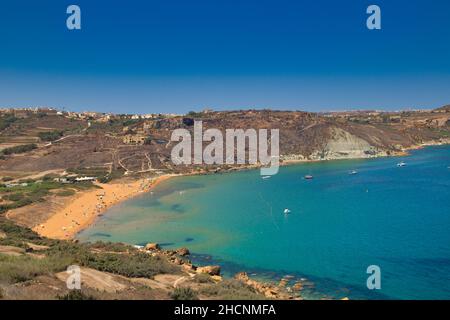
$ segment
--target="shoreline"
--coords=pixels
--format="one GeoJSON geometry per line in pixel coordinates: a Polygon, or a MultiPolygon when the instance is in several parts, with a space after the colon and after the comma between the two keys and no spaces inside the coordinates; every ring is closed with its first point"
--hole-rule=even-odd
{"type": "MultiPolygon", "coordinates": [[[[75,195],[70,204],[54,214],[53,216],[43,223],[33,228],[38,234],[45,237],[63,240],[73,240],[78,233],[92,225],[99,216],[112,207],[122,202],[130,199],[140,194],[148,192],[164,181],[174,177],[214,174],[220,174],[246,170],[259,169],[261,166],[250,165],[239,167],[224,171],[210,172],[194,172],[179,174],[166,174],[153,178],[142,178],[138,180],[127,182],[104,184],[96,183],[101,189],[88,190],[75,195]]],[[[421,149],[432,146],[449,145],[450,141],[441,141],[437,142],[430,142],[412,146],[392,155],[378,155],[367,157],[357,157],[326,159],[300,159],[296,160],[292,159],[286,160],[280,163],[280,167],[306,163],[312,163],[325,161],[344,160],[366,160],[384,157],[391,157],[406,156],[410,154],[409,151],[421,149]]]]}
{"type": "Polygon", "coordinates": [[[41,236],[54,239],[65,240],[71,240],[81,231],[85,229],[94,223],[96,219],[113,206],[130,199],[140,194],[148,192],[162,182],[179,175],[175,174],[167,174],[152,178],[141,179],[133,181],[107,184],[94,183],[100,188],[81,192],[75,195],[69,204],[57,212],[44,222],[32,228],[36,232],[41,236]]]}

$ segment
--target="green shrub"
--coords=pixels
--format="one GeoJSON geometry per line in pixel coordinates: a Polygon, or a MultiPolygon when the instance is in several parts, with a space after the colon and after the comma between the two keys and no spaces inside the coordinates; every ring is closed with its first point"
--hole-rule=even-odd
{"type": "Polygon", "coordinates": [[[45,175],[42,179],[47,182],[48,181],[52,181],[56,178],[59,178],[59,175],[55,174],[49,174],[45,175]]]}
{"type": "Polygon", "coordinates": [[[235,279],[231,279],[229,280],[225,280],[211,285],[205,286],[200,289],[200,293],[207,296],[212,296],[217,297],[224,300],[257,300],[264,299],[264,296],[260,294],[250,287],[235,279]]]}
{"type": "Polygon", "coordinates": [[[65,270],[69,264],[66,259],[58,259],[51,257],[46,257],[41,259],[37,259],[29,256],[16,256],[0,255],[0,282],[15,283],[31,280],[40,275],[51,274],[65,270]]]}
{"type": "Polygon", "coordinates": [[[35,144],[28,144],[24,145],[21,145],[3,149],[1,152],[1,154],[6,155],[16,154],[25,153],[33,150],[37,148],[37,145],[35,144]]]}
{"type": "Polygon", "coordinates": [[[38,134],[39,138],[43,141],[53,141],[57,140],[63,136],[63,131],[57,130],[53,130],[55,131],[47,132],[39,132],[38,134]]]}
{"type": "Polygon", "coordinates": [[[39,235],[33,231],[31,229],[19,226],[13,223],[12,221],[2,218],[0,221],[0,230],[4,232],[7,236],[9,238],[14,238],[22,240],[32,241],[41,239],[39,235]]]}
{"type": "Polygon", "coordinates": [[[21,193],[13,193],[15,194],[6,195],[4,198],[10,201],[19,201],[23,199],[24,197],[25,196],[21,193]]]}
{"type": "Polygon", "coordinates": [[[111,180],[111,176],[109,175],[105,175],[98,178],[98,180],[99,182],[104,184],[110,182],[111,180]]]}
{"type": "Polygon", "coordinates": [[[98,270],[117,274],[133,278],[140,277],[151,278],[157,274],[170,273],[177,273],[178,269],[163,258],[149,256],[147,253],[140,253],[133,254],[98,253],[87,256],[81,261],[80,261],[82,265],[98,270]]]}
{"type": "Polygon", "coordinates": [[[171,294],[171,298],[175,300],[198,300],[198,297],[196,292],[192,289],[188,287],[178,287],[174,289],[174,290],[171,294]]]}
{"type": "Polygon", "coordinates": [[[11,204],[9,204],[7,205],[7,209],[14,209],[18,208],[23,207],[32,203],[33,203],[33,201],[27,198],[23,198],[11,204]]]}
{"type": "Polygon", "coordinates": [[[103,251],[114,252],[138,252],[137,249],[129,245],[121,243],[107,242],[97,241],[97,242],[90,244],[90,247],[94,249],[99,249],[103,251]]]}

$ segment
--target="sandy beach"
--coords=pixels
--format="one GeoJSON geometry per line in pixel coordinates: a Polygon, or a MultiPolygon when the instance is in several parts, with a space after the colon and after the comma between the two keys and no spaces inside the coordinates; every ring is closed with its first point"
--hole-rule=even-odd
{"type": "Polygon", "coordinates": [[[73,197],[73,201],[56,213],[50,219],[32,229],[42,236],[57,239],[72,239],[79,232],[94,222],[97,217],[111,207],[123,201],[150,190],[160,183],[176,175],[170,174],[166,174],[153,179],[142,179],[135,181],[120,183],[103,184],[97,183],[98,188],[79,193],[73,197]]]}

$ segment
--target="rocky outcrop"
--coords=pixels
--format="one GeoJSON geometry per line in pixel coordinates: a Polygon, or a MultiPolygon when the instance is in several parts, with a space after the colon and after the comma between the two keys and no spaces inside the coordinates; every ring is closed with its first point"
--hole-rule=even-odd
{"type": "Polygon", "coordinates": [[[368,142],[338,127],[334,127],[330,129],[330,138],[322,149],[314,152],[310,157],[314,160],[348,159],[353,158],[367,158],[386,154],[387,153],[373,146],[368,142]]]}
{"type": "Polygon", "coordinates": [[[219,276],[221,271],[220,266],[206,266],[202,267],[198,267],[196,270],[197,273],[204,273],[208,274],[212,276],[219,276]]]}
{"type": "Polygon", "coordinates": [[[235,279],[241,282],[246,285],[251,287],[258,292],[262,294],[266,297],[272,299],[281,299],[285,300],[294,299],[294,296],[288,293],[284,288],[285,284],[282,282],[280,286],[276,286],[269,284],[260,282],[249,278],[246,272],[241,272],[235,275],[235,279]]]}

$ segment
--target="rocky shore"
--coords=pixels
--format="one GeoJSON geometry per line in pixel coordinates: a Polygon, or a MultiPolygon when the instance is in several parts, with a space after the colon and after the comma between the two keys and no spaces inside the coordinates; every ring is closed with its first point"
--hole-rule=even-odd
{"type": "MultiPolygon", "coordinates": [[[[183,247],[175,250],[164,250],[156,243],[148,243],[147,245],[138,249],[152,256],[162,256],[167,257],[170,262],[178,266],[181,266],[185,272],[187,272],[190,277],[200,274],[204,274],[210,276],[213,281],[218,282],[224,281],[221,275],[221,267],[217,265],[199,266],[194,265],[189,259],[190,252],[188,248],[183,247]]],[[[238,272],[233,278],[243,284],[252,288],[260,294],[269,299],[286,300],[301,300],[302,283],[298,282],[291,287],[287,287],[287,278],[281,279],[279,284],[264,282],[250,278],[246,272],[238,272]]]]}

